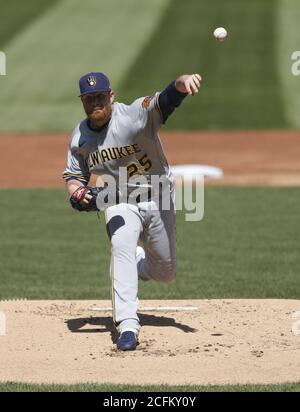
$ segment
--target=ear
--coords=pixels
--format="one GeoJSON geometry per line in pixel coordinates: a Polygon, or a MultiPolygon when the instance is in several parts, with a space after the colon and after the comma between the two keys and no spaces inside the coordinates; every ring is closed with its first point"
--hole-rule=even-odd
{"type": "Polygon", "coordinates": [[[111,91],[110,94],[110,103],[113,104],[115,100],[115,95],[114,91],[111,91]]]}
{"type": "Polygon", "coordinates": [[[80,100],[81,100],[83,106],[85,106],[85,102],[84,101],[83,96],[80,96],[80,100]]]}

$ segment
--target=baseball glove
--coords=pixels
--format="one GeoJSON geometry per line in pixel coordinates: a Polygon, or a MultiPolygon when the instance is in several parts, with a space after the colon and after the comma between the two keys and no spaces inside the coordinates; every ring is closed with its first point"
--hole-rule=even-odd
{"type": "Polygon", "coordinates": [[[71,195],[69,200],[72,207],[79,211],[86,211],[86,212],[103,210],[112,205],[119,203],[119,190],[115,188],[111,189],[107,186],[101,187],[89,187],[81,186],[71,195]],[[83,198],[87,194],[92,196],[88,204],[82,202],[83,198]]]}

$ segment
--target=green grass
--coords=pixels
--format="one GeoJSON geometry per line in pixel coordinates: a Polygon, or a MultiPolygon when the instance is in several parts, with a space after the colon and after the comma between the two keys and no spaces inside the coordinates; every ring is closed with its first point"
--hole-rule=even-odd
{"type": "Polygon", "coordinates": [[[2,190],[0,206],[3,213],[1,217],[1,227],[2,231],[1,244],[2,250],[1,289],[0,296],[15,298],[21,297],[34,298],[83,298],[103,296],[109,296],[109,282],[107,278],[109,259],[108,260],[109,248],[104,228],[100,227],[96,214],[79,214],[72,210],[68,204],[67,196],[63,190],[2,190]],[[16,206],[10,207],[7,196],[14,200],[16,206]]]}
{"type": "MultiPolygon", "coordinates": [[[[290,56],[285,53],[286,45],[294,32],[298,34],[297,17],[293,20],[284,41],[278,41],[282,33],[281,12],[282,5],[276,0],[254,0],[246,3],[240,0],[189,0],[185,2],[178,0],[126,0],[100,0],[61,0],[48,8],[54,2],[29,0],[29,9],[25,11],[21,1],[4,2],[0,0],[0,4],[4,11],[0,18],[0,30],[4,31],[0,49],[7,53],[7,76],[0,76],[0,130],[33,132],[70,130],[84,115],[77,94],[77,82],[80,75],[91,70],[102,70],[110,76],[118,100],[130,102],[137,97],[150,94],[161,89],[179,74],[199,72],[204,76],[203,88],[197,96],[186,100],[177,114],[171,117],[166,127],[172,129],[240,129],[283,128],[296,125],[289,115],[295,94],[292,86],[298,78],[290,82],[290,56]],[[226,26],[230,35],[226,42],[220,43],[214,39],[212,33],[215,26],[226,26]],[[283,76],[283,59],[289,70],[283,76]]],[[[289,15],[297,15],[298,7],[289,0],[289,15]]]]}
{"type": "MultiPolygon", "coordinates": [[[[17,32],[12,41],[0,44],[0,49],[6,51],[7,63],[7,76],[0,76],[0,131],[10,131],[33,132],[70,130],[85,116],[78,95],[78,79],[83,74],[92,71],[103,71],[108,73],[113,85],[117,86],[157,25],[160,17],[170,0],[118,0],[60,0],[56,5],[17,32]]],[[[0,27],[3,19],[0,13],[0,27]]],[[[21,11],[16,14],[22,15],[21,11]]]]}
{"type": "Polygon", "coordinates": [[[300,392],[300,383],[293,383],[273,385],[230,385],[218,386],[214,385],[204,386],[169,386],[165,385],[147,386],[119,385],[104,384],[100,385],[96,384],[68,385],[38,385],[8,382],[6,383],[0,383],[0,392],[110,392],[189,392],[300,392]]]}
{"type": "Polygon", "coordinates": [[[60,0],[26,0],[26,2],[19,0],[0,0],[0,8],[1,12],[0,17],[0,47],[2,51],[9,43],[16,36],[36,19],[38,19],[42,14],[46,12],[60,0]]]}
{"type": "MultiPolygon", "coordinates": [[[[299,270],[300,264],[299,246],[300,242],[299,217],[300,191],[296,188],[210,188],[205,189],[205,218],[197,223],[184,222],[184,212],[177,213],[177,240],[179,267],[176,281],[171,284],[163,284],[152,282],[140,283],[140,298],[159,299],[236,298],[300,298],[299,270]]],[[[110,299],[109,265],[110,247],[105,228],[103,216],[98,220],[96,214],[80,214],[69,207],[66,194],[63,190],[0,190],[1,257],[0,298],[57,299],[110,299]]]]}
{"type": "Polygon", "coordinates": [[[148,94],[163,87],[180,73],[189,73],[200,72],[204,77],[202,92],[194,98],[184,102],[179,113],[171,119],[167,127],[174,129],[221,129],[274,128],[287,126],[284,119],[280,86],[276,70],[276,52],[274,38],[276,31],[276,0],[254,0],[246,3],[239,0],[220,0],[208,1],[191,0],[184,2],[180,0],[174,0],[165,14],[165,18],[161,21],[160,29],[156,31],[131,69],[121,89],[124,98],[133,98],[144,90],[148,94]],[[228,27],[229,37],[225,43],[214,41],[212,34],[214,28],[220,26],[228,27]]]}
{"type": "Polygon", "coordinates": [[[300,382],[274,385],[229,385],[219,386],[215,385],[201,386],[169,386],[165,385],[147,386],[119,385],[115,385],[105,384],[101,385],[95,384],[69,385],[38,385],[10,382],[0,383],[0,392],[300,392],[300,382]]]}
{"type": "MultiPolygon", "coordinates": [[[[277,25],[278,29],[276,46],[277,52],[277,65],[281,83],[281,88],[283,93],[285,116],[291,128],[300,129],[300,118],[299,114],[300,108],[300,77],[292,75],[291,68],[293,63],[297,63],[291,59],[293,52],[300,50],[300,32],[298,29],[298,24],[300,17],[300,4],[298,0],[278,0],[276,9],[277,21],[277,25]]],[[[299,69],[299,62],[297,66],[299,69]]]]}

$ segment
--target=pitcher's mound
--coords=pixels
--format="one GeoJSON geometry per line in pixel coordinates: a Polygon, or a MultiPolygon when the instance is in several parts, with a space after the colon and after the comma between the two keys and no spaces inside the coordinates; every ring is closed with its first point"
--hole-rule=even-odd
{"type": "Polygon", "coordinates": [[[279,383],[300,381],[300,315],[300,300],[178,300],[174,301],[140,301],[140,318],[142,326],[139,346],[135,352],[117,352],[115,346],[116,334],[111,320],[110,301],[0,301],[0,309],[6,320],[6,336],[0,336],[0,381],[7,381],[39,383],[84,383],[88,382],[126,384],[161,384],[178,385],[279,383]]]}

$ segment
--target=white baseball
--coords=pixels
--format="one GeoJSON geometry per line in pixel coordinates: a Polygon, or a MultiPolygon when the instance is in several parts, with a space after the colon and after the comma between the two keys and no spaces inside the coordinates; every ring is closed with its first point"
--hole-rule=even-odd
{"type": "Polygon", "coordinates": [[[219,27],[215,29],[213,34],[216,39],[220,41],[224,41],[226,39],[227,35],[227,31],[226,29],[222,27],[219,27]]]}

